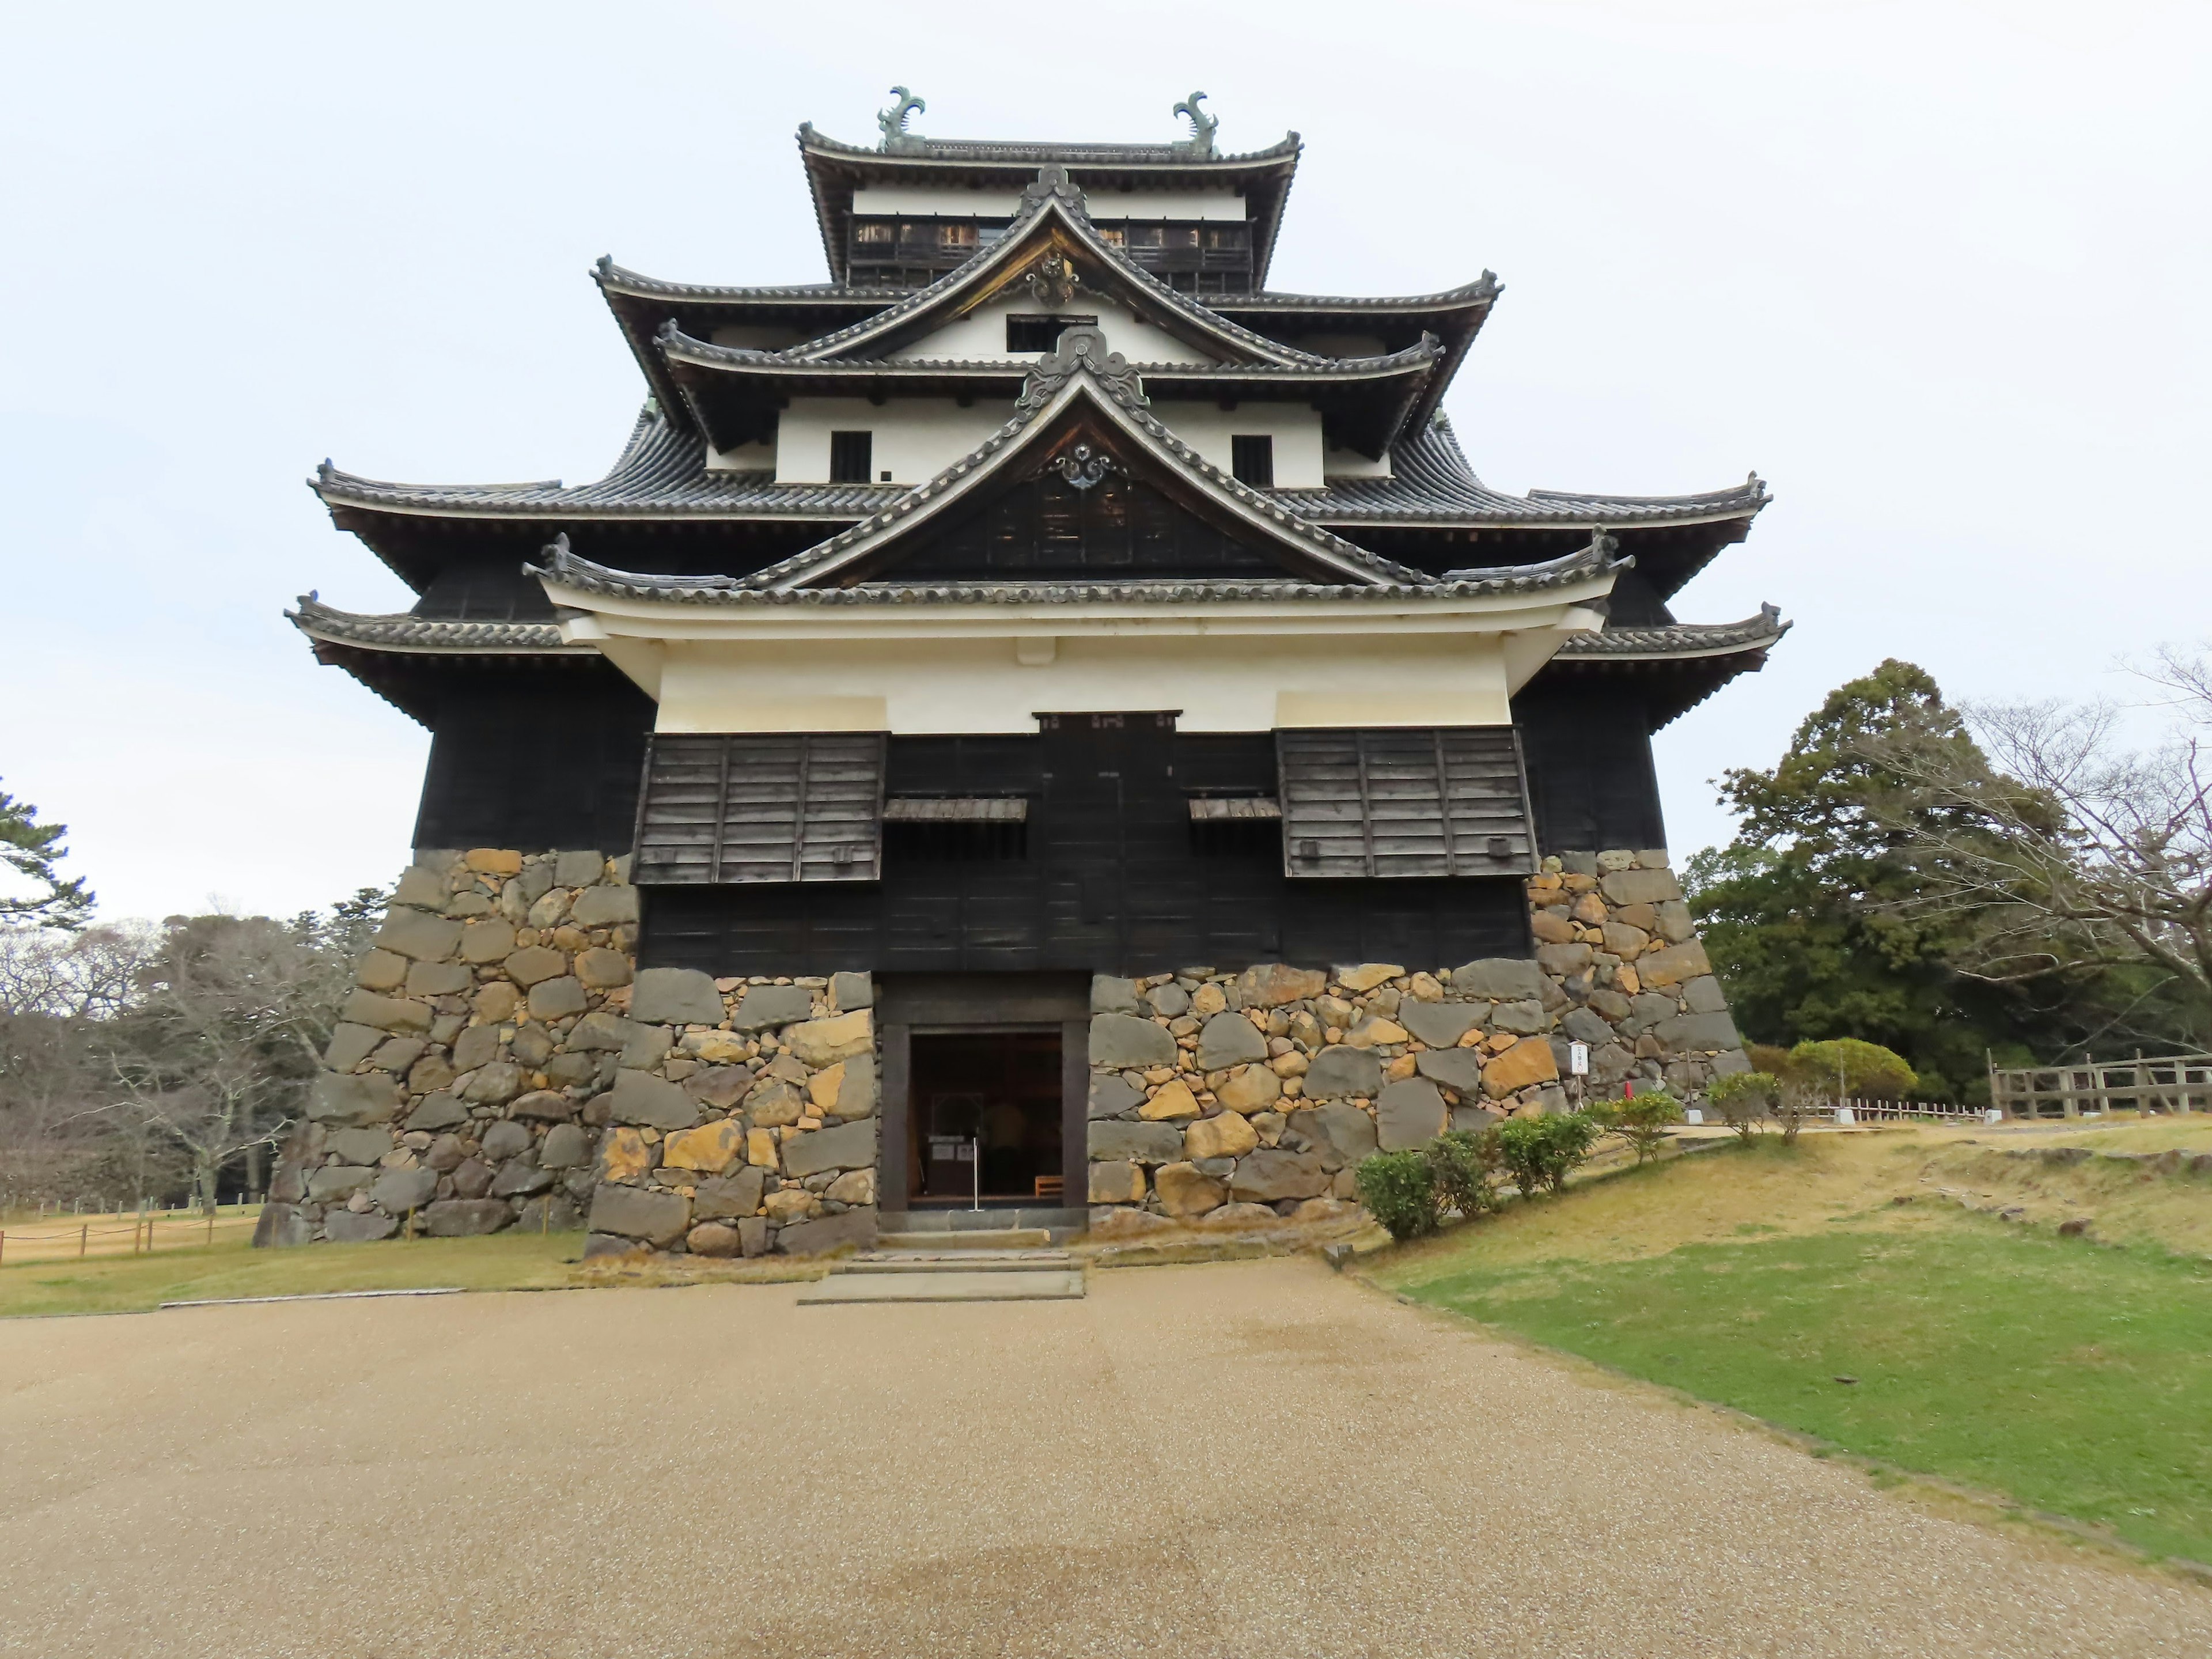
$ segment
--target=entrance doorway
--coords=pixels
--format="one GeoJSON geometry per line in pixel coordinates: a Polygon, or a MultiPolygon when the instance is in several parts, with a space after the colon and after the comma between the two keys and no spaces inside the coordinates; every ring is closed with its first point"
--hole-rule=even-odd
{"type": "Polygon", "coordinates": [[[1062,1038],[1058,1030],[989,1032],[915,1033],[910,1039],[909,1191],[914,1208],[1060,1205],[1063,1177],[1062,1038]]]}

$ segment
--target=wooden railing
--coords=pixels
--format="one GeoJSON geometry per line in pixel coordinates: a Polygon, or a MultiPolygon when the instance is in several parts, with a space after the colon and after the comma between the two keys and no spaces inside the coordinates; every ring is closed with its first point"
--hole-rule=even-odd
{"type": "Polygon", "coordinates": [[[2052,1066],[1990,1069],[1991,1103],[2008,1117],[2060,1119],[2102,1115],[2116,1109],[2163,1113],[2212,1111],[2212,1055],[2191,1054],[2104,1061],[2090,1060],[2052,1066]]]}

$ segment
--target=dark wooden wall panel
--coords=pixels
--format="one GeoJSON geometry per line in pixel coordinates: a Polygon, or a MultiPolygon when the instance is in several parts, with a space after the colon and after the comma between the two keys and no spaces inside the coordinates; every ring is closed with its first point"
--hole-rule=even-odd
{"type": "Polygon", "coordinates": [[[1515,699],[1514,711],[1522,738],[1540,851],[1545,853],[1664,847],[1665,832],[1644,696],[1632,683],[1544,684],[1540,678],[1515,699]]]}

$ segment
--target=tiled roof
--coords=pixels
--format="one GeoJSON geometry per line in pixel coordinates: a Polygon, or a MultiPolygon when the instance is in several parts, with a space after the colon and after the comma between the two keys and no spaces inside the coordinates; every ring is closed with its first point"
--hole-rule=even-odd
{"type": "Polygon", "coordinates": [[[1420,311],[1492,303],[1503,289],[1494,273],[1486,270],[1477,280],[1449,290],[1415,295],[1355,296],[1313,295],[1271,290],[1246,294],[1226,294],[1207,296],[1212,308],[1229,312],[1308,313],[1420,311]]]}
{"type": "Polygon", "coordinates": [[[844,306],[877,302],[888,306],[908,296],[908,289],[871,289],[833,283],[752,286],[736,286],[680,283],[653,278],[615,264],[610,256],[602,256],[594,267],[594,277],[604,290],[641,297],[710,303],[759,301],[804,303],[814,301],[844,306]]]}
{"type": "Polygon", "coordinates": [[[1224,171],[1296,158],[1301,149],[1301,137],[1294,131],[1273,144],[1256,151],[1227,154],[1197,151],[1181,144],[1074,143],[956,140],[909,135],[903,148],[891,151],[847,143],[822,135],[807,122],[798,130],[802,148],[859,162],[891,165],[913,161],[1032,168],[1048,165],[1075,167],[1161,166],[1224,171]]]}
{"type": "Polygon", "coordinates": [[[284,613],[295,627],[313,639],[374,648],[447,653],[488,653],[503,654],[533,653],[588,653],[592,647],[564,643],[556,623],[425,619],[410,615],[368,615],[342,611],[320,603],[314,592],[300,597],[298,611],[284,613]]]}
{"type": "Polygon", "coordinates": [[[1731,623],[1712,624],[1679,623],[1650,628],[1611,628],[1571,636],[1559,653],[1565,657],[1614,659],[1675,659],[1725,655],[1744,651],[1766,649],[1777,643],[1793,624],[1780,620],[1778,608],[1767,604],[1758,616],[1731,623]]]}
{"type": "MultiPolygon", "coordinates": [[[[963,374],[1020,380],[1032,365],[1029,358],[957,359],[816,357],[799,355],[806,347],[778,351],[716,344],[684,334],[671,319],[657,337],[665,353],[674,359],[702,366],[763,373],[845,374],[855,378],[963,374]]],[[[1395,352],[1360,357],[1316,357],[1299,353],[1304,361],[1219,363],[1164,362],[1135,363],[1131,367],[1146,377],[1203,379],[1243,378],[1331,380],[1372,378],[1425,369],[1443,354],[1434,336],[1425,336],[1421,342],[1395,352]]]]}

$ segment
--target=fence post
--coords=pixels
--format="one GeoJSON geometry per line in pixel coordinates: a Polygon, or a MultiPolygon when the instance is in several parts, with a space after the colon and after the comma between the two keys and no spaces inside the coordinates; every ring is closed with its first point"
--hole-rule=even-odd
{"type": "Polygon", "coordinates": [[[83,1259],[86,1255],[87,1241],[88,1237],[88,1224],[82,1224],[80,1229],[80,1260],[83,1259]]]}

